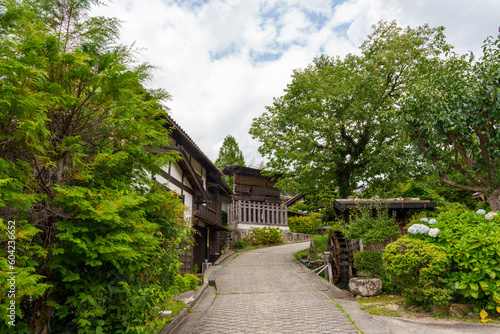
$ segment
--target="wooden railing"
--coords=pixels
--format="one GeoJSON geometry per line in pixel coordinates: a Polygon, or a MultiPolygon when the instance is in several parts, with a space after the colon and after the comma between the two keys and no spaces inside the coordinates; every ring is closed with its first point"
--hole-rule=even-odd
{"type": "Polygon", "coordinates": [[[199,217],[204,218],[212,222],[219,224],[221,223],[216,211],[203,205],[199,205],[198,209],[194,210],[194,215],[199,217]]]}
{"type": "Polygon", "coordinates": [[[257,224],[268,225],[287,226],[287,214],[285,206],[278,204],[271,204],[247,201],[236,201],[228,205],[228,224],[257,224]]]}

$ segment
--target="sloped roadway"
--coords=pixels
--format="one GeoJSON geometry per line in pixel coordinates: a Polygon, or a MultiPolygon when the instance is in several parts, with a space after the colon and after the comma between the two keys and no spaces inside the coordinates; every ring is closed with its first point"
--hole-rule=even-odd
{"type": "Polygon", "coordinates": [[[359,333],[332,298],[344,293],[333,287],[296,261],[293,254],[308,247],[310,243],[306,242],[251,250],[238,254],[227,260],[217,272],[216,284],[217,292],[212,288],[206,291],[193,310],[173,332],[177,334],[186,333],[215,333],[220,334],[255,333],[359,333]]]}
{"type": "Polygon", "coordinates": [[[219,268],[215,279],[217,291],[213,286],[205,291],[188,316],[170,333],[181,334],[267,333],[275,334],[282,333],[346,333],[359,333],[344,314],[336,305],[341,305],[360,330],[365,334],[500,334],[500,325],[492,324],[470,323],[448,319],[436,319],[429,317],[422,319],[409,319],[380,316],[372,316],[360,309],[356,300],[351,298],[340,298],[347,295],[315,274],[295,260],[293,254],[310,246],[307,242],[251,250],[228,257],[219,268]]]}

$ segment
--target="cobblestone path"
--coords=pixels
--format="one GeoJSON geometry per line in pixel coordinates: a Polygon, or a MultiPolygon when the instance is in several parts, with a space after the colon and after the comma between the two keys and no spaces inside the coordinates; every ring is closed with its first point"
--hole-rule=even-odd
{"type": "Polygon", "coordinates": [[[253,250],[241,253],[230,260],[226,260],[222,268],[218,270],[216,282],[217,292],[201,312],[187,316],[184,322],[190,322],[190,325],[180,325],[173,333],[215,333],[220,334],[253,333],[339,333],[348,334],[358,332],[332,299],[324,293],[328,288],[324,281],[294,260],[293,253],[308,248],[309,242],[253,250]]]}

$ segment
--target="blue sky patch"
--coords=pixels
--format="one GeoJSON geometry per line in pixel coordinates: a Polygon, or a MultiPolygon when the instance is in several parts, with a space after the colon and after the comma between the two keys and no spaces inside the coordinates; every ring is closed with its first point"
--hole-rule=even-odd
{"type": "Polygon", "coordinates": [[[275,61],[279,59],[280,59],[283,54],[282,52],[260,52],[250,51],[249,55],[251,60],[253,64],[264,62],[275,61]]]}
{"type": "Polygon", "coordinates": [[[321,13],[319,13],[311,11],[304,11],[304,12],[306,16],[313,26],[314,26],[319,30],[325,26],[329,19],[329,17],[321,13]]]}
{"type": "Polygon", "coordinates": [[[201,7],[210,1],[211,0],[171,0],[167,2],[174,3],[178,6],[178,7],[188,9],[194,10],[199,8],[201,7]]]}
{"type": "Polygon", "coordinates": [[[350,27],[352,22],[348,22],[350,23],[346,23],[336,26],[335,28],[335,32],[337,32],[339,36],[346,37],[347,37],[347,32],[349,28],[350,27]]]}
{"type": "Polygon", "coordinates": [[[211,50],[209,52],[210,59],[211,61],[218,60],[225,58],[233,54],[240,52],[240,47],[234,42],[233,42],[228,46],[215,51],[211,50]]]}

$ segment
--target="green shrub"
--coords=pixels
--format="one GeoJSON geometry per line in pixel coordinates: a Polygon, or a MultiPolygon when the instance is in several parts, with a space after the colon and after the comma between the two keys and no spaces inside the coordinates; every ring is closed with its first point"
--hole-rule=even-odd
{"type": "Polygon", "coordinates": [[[449,287],[467,302],[476,305],[476,311],[484,308],[488,310],[497,310],[500,314],[500,213],[491,220],[486,219],[486,215],[474,212],[451,211],[440,214],[436,219],[435,227],[440,229],[436,239],[430,238],[434,243],[441,245],[451,259],[451,269],[444,278],[449,287]]]}
{"type": "Polygon", "coordinates": [[[199,282],[199,279],[197,275],[191,274],[188,273],[183,275],[179,274],[177,275],[177,279],[176,281],[179,293],[185,292],[191,290],[196,290],[198,286],[199,282]]]}
{"type": "Polygon", "coordinates": [[[451,298],[451,290],[447,289],[444,282],[443,277],[450,265],[450,260],[445,251],[441,246],[409,236],[405,236],[390,244],[386,247],[383,256],[384,265],[387,276],[389,282],[393,284],[400,290],[407,301],[426,306],[433,304],[447,304],[451,298]]]}
{"type": "Polygon", "coordinates": [[[377,252],[364,250],[366,251],[362,251],[354,253],[354,266],[356,270],[364,273],[371,277],[377,277],[383,279],[385,275],[384,274],[383,262],[382,258],[382,254],[377,252]]]}
{"type": "Polygon", "coordinates": [[[279,244],[284,242],[283,237],[283,232],[280,228],[265,227],[253,229],[250,233],[249,237],[249,241],[251,245],[262,245],[279,244]]]}
{"type": "Polygon", "coordinates": [[[359,241],[362,240],[364,245],[376,245],[381,243],[388,238],[398,237],[400,234],[398,224],[394,216],[389,215],[387,208],[382,206],[363,206],[351,211],[349,223],[344,222],[344,234],[347,239],[359,241]]]}
{"type": "Polygon", "coordinates": [[[235,241],[234,246],[236,249],[240,249],[244,248],[246,244],[245,244],[244,240],[240,239],[235,241]]]}
{"type": "Polygon", "coordinates": [[[236,249],[240,249],[249,246],[269,245],[274,244],[279,244],[284,242],[283,236],[283,232],[280,228],[264,227],[262,228],[256,228],[252,230],[249,234],[241,239],[235,241],[234,246],[236,249]]]}
{"type": "Polygon", "coordinates": [[[295,217],[289,217],[288,220],[288,225],[290,229],[291,232],[309,234],[314,234],[315,232],[313,228],[313,222],[311,218],[306,216],[297,216],[295,217]]]}

